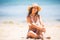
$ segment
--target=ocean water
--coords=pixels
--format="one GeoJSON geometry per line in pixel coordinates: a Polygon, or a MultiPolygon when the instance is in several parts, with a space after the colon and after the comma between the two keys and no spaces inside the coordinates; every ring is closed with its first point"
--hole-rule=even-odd
{"type": "MultiPolygon", "coordinates": [[[[0,7],[0,21],[3,20],[10,18],[15,19],[17,18],[24,21],[24,18],[25,20],[28,14],[28,6],[30,5],[4,5],[0,7]]],[[[43,20],[45,21],[49,20],[47,21],[51,20],[49,21],[53,20],[56,21],[60,21],[60,5],[39,5],[42,9],[39,13],[39,15],[41,15],[43,20]]]]}

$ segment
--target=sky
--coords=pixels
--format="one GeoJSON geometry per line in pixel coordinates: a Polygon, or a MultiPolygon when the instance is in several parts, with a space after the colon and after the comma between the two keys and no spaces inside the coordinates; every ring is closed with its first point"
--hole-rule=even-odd
{"type": "Polygon", "coordinates": [[[52,4],[50,5],[55,4],[60,4],[60,0],[0,0],[0,5],[19,5],[17,4],[24,5],[28,5],[32,3],[37,3],[41,5],[48,5],[52,4]]]}

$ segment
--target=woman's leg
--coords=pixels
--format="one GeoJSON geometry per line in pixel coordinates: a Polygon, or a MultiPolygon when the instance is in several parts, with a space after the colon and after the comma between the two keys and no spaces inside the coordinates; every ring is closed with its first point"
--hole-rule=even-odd
{"type": "Polygon", "coordinates": [[[28,38],[37,38],[37,34],[32,31],[29,31],[27,35],[28,38]]]}
{"type": "Polygon", "coordinates": [[[43,35],[41,31],[37,31],[36,35],[37,33],[37,39],[39,39],[44,40],[43,35]]]}

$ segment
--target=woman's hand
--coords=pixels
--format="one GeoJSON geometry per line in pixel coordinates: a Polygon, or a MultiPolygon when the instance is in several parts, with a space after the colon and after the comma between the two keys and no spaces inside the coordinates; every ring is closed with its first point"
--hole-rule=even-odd
{"type": "Polygon", "coordinates": [[[41,23],[42,27],[44,27],[43,23],[42,25],[41,23]]]}

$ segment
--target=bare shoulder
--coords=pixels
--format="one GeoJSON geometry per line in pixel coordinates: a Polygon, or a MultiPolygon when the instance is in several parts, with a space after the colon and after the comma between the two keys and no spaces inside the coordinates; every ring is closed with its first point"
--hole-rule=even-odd
{"type": "Polygon", "coordinates": [[[27,19],[30,19],[30,16],[27,16],[27,19]]]}
{"type": "Polygon", "coordinates": [[[27,16],[27,18],[30,18],[30,16],[27,16]]]}
{"type": "Polygon", "coordinates": [[[40,18],[40,15],[37,15],[38,18],[40,18]]]}

